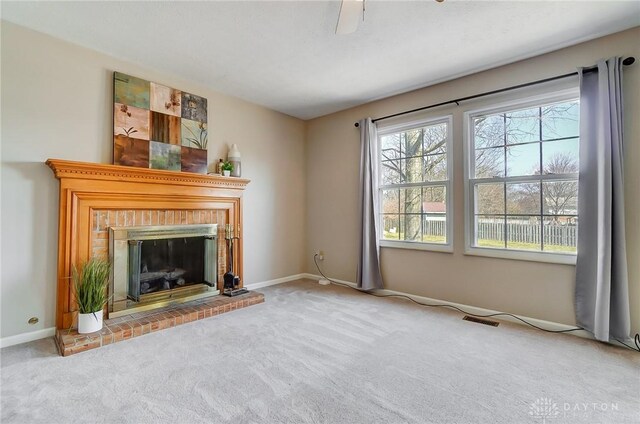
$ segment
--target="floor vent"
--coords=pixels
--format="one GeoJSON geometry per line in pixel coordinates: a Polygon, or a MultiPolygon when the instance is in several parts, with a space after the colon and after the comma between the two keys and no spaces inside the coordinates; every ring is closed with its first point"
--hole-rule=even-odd
{"type": "Polygon", "coordinates": [[[463,318],[463,320],[469,321],[486,325],[496,327],[499,325],[499,322],[489,320],[465,315],[463,318]]]}

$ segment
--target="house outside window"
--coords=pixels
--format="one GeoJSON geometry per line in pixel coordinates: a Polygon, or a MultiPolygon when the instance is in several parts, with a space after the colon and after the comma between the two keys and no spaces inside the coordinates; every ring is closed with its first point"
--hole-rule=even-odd
{"type": "Polygon", "coordinates": [[[508,258],[565,263],[574,263],[577,250],[578,215],[579,127],[580,108],[577,91],[571,91],[544,96],[465,113],[466,137],[465,143],[466,239],[465,253],[508,258]]]}
{"type": "Polygon", "coordinates": [[[451,157],[451,116],[441,118],[418,121],[405,124],[379,128],[378,135],[380,158],[380,179],[379,183],[380,199],[381,246],[427,250],[452,251],[451,198],[452,162],[451,157]]]}

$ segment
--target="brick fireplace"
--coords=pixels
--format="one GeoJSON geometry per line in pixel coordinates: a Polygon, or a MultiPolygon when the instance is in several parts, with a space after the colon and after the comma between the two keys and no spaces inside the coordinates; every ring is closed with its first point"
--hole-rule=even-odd
{"type": "Polygon", "coordinates": [[[109,258],[109,234],[114,228],[188,226],[211,224],[216,230],[217,264],[213,288],[222,289],[222,277],[228,269],[224,232],[226,226],[230,225],[238,239],[235,247],[232,266],[242,285],[243,268],[242,253],[242,195],[249,181],[245,179],[109,165],[50,159],[46,162],[60,181],[58,268],[56,323],[58,331],[58,343],[63,354],[75,353],[90,345],[94,347],[159,329],[202,318],[263,301],[260,294],[254,293],[239,299],[216,297],[177,307],[171,301],[160,304],[161,309],[143,315],[135,314],[123,317],[111,308],[105,308],[105,334],[94,334],[89,337],[80,335],[71,330],[75,325],[75,307],[70,276],[73,266],[93,257],[109,258]],[[150,320],[145,317],[156,317],[150,320]]]}
{"type": "MultiPolygon", "coordinates": [[[[216,255],[216,259],[210,258],[216,275],[207,279],[208,284],[213,285],[210,294],[218,294],[217,285],[222,280],[228,264],[224,230],[227,220],[223,211],[217,210],[152,210],[102,211],[98,210],[93,212],[97,222],[92,239],[92,257],[110,259],[112,263],[112,273],[109,288],[110,301],[108,307],[109,317],[121,316],[129,310],[135,313],[136,309],[153,309],[153,302],[145,301],[134,297],[127,288],[131,274],[128,268],[130,259],[131,241],[124,234],[131,232],[133,238],[144,238],[145,230],[153,235],[145,244],[156,244],[160,242],[182,241],[185,236],[197,236],[199,231],[204,230],[212,235],[211,244],[215,243],[215,251],[206,256],[216,255]],[[121,240],[113,240],[119,237],[125,237],[121,240]],[[195,230],[197,234],[189,234],[195,230]],[[109,243],[105,249],[105,241],[109,243]]],[[[181,295],[172,289],[173,293],[155,293],[159,303],[165,304],[169,301],[176,302],[181,295]]],[[[193,298],[196,287],[191,287],[190,292],[185,293],[184,299],[193,298]]],[[[198,297],[205,297],[206,291],[198,297]]],[[[191,240],[199,237],[187,237],[191,240]]],[[[204,262],[200,266],[204,269],[204,262]]],[[[205,252],[197,252],[201,255],[205,252]]]]}

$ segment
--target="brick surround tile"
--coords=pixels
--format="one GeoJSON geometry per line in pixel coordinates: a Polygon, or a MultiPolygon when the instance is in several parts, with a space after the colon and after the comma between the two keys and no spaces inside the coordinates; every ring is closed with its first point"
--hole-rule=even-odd
{"type": "Polygon", "coordinates": [[[222,282],[223,276],[227,270],[226,247],[224,237],[224,230],[227,218],[224,210],[214,209],[188,210],[101,210],[96,209],[92,210],[93,228],[91,235],[91,253],[94,258],[108,259],[109,251],[109,227],[118,226],[149,225],[211,224],[218,224],[218,280],[222,282]]]}

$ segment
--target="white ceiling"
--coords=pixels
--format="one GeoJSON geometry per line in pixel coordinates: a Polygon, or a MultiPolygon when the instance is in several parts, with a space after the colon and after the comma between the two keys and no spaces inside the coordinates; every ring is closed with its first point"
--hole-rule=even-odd
{"type": "Polygon", "coordinates": [[[336,36],[334,32],[340,5],[340,1],[119,2],[2,2],[1,15],[3,19],[136,63],[201,83],[216,90],[304,119],[316,117],[378,99],[511,62],[635,26],[640,25],[640,1],[540,2],[472,1],[385,1],[367,0],[365,20],[355,34],[336,36]]]}

